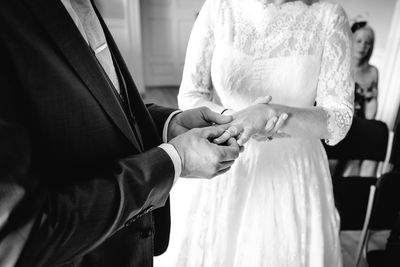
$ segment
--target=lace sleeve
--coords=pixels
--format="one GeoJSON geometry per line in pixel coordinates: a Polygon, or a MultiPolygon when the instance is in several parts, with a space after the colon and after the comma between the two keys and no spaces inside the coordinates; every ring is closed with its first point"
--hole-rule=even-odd
{"type": "Polygon", "coordinates": [[[329,134],[329,138],[324,141],[329,145],[335,145],[345,137],[351,125],[352,121],[354,106],[354,83],[351,66],[352,37],[347,17],[342,7],[335,5],[330,20],[327,25],[328,28],[322,55],[321,70],[318,83],[316,102],[318,106],[322,107],[327,114],[327,126],[329,134]]]}
{"type": "Polygon", "coordinates": [[[206,106],[217,112],[221,112],[224,108],[212,102],[213,96],[213,89],[211,75],[211,61],[215,45],[214,28],[215,22],[217,18],[219,1],[213,0],[206,0],[196,20],[191,33],[186,53],[185,63],[184,67],[182,80],[178,96],[178,100],[179,108],[183,109],[183,110],[201,106],[206,106]]]}

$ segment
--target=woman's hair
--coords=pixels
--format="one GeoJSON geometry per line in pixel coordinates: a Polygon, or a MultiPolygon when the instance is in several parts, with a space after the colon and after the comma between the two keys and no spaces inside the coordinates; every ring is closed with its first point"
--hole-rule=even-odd
{"type": "Polygon", "coordinates": [[[308,5],[312,5],[314,3],[319,1],[317,0],[300,0],[303,2],[308,5]]]}
{"type": "Polygon", "coordinates": [[[300,1],[308,5],[312,5],[314,3],[320,1],[318,0],[288,0],[285,2],[289,2],[300,1]]]}
{"type": "Polygon", "coordinates": [[[359,22],[354,22],[351,26],[351,30],[353,34],[360,30],[364,30],[369,32],[371,37],[371,46],[366,56],[366,60],[369,61],[373,51],[375,39],[375,34],[373,28],[368,25],[367,21],[357,21],[359,22]]]}
{"type": "Polygon", "coordinates": [[[358,30],[365,27],[367,25],[367,21],[360,21],[358,22],[354,22],[351,27],[351,30],[353,34],[358,30]]]}

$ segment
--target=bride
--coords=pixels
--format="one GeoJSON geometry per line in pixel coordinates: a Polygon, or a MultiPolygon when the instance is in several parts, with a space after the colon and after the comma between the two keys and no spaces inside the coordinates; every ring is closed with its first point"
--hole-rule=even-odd
{"type": "Polygon", "coordinates": [[[319,267],[341,266],[341,250],[339,238],[339,218],[334,203],[331,180],[326,155],[320,139],[333,146],[346,135],[351,124],[353,113],[354,84],[351,73],[351,34],[346,16],[342,8],[336,4],[314,1],[206,0],[193,28],[188,46],[182,82],[178,98],[181,109],[206,106],[217,112],[231,113],[234,119],[232,126],[243,132],[238,139],[244,144],[253,132],[246,130],[264,127],[272,117],[289,114],[279,131],[262,141],[251,139],[247,142],[245,150],[229,171],[217,179],[207,181],[187,182],[183,179],[178,180],[171,193],[172,227],[169,248],[165,254],[155,259],[155,266],[170,267],[267,266],[275,267],[290,266],[319,267]],[[258,97],[270,95],[273,100],[267,104],[252,104],[258,97]]]}

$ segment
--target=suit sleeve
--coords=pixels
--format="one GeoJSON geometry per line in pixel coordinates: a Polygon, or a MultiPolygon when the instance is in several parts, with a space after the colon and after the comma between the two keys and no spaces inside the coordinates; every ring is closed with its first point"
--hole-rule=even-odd
{"type": "Polygon", "coordinates": [[[163,131],[164,125],[168,118],[172,112],[176,111],[176,109],[169,108],[160,106],[153,104],[146,104],[147,108],[149,111],[152,118],[156,125],[158,132],[160,136],[163,136],[163,131]]]}
{"type": "Polygon", "coordinates": [[[44,266],[66,262],[75,257],[85,254],[95,248],[123,227],[128,226],[142,215],[165,205],[173,180],[173,167],[167,154],[161,148],[155,148],[145,153],[120,160],[115,169],[103,169],[96,172],[79,173],[69,174],[69,178],[75,181],[67,184],[48,186],[42,185],[37,191],[37,195],[45,195],[46,197],[35,226],[31,234],[30,239],[25,249],[29,257],[23,258],[23,262],[39,262],[38,266],[44,266]]]}
{"type": "MultiPolygon", "coordinates": [[[[16,134],[12,131],[3,131],[1,135],[2,144],[10,141],[23,147],[16,151],[12,146],[6,149],[0,148],[0,159],[7,158],[11,155],[17,160],[10,160],[7,164],[7,171],[4,165],[0,165],[0,206],[9,211],[9,216],[4,220],[11,232],[19,223],[24,224],[33,217],[37,218],[21,256],[18,266],[52,266],[62,264],[95,248],[120,229],[134,221],[143,214],[165,205],[174,179],[174,169],[172,161],[165,151],[160,148],[154,148],[142,153],[123,158],[112,164],[105,166],[100,166],[96,169],[91,168],[72,171],[68,169],[59,170],[55,175],[66,179],[59,179],[62,183],[50,184],[42,180],[41,173],[35,170],[35,163],[29,160],[30,150],[33,154],[35,150],[29,140],[29,126],[32,122],[24,121],[24,110],[30,110],[26,105],[22,105],[25,96],[18,80],[13,77],[13,65],[12,60],[0,44],[0,58],[2,58],[0,73],[0,121],[10,129],[18,129],[25,134],[16,134]],[[10,176],[8,173],[17,170],[25,170],[25,172],[10,176]],[[16,195],[14,189],[23,191],[23,194],[16,195]],[[24,210],[32,210],[28,217],[24,210]]],[[[168,112],[158,113],[157,118],[161,121],[163,116],[167,116],[168,112]]],[[[6,42],[2,35],[0,39],[0,43],[6,42]]]]}

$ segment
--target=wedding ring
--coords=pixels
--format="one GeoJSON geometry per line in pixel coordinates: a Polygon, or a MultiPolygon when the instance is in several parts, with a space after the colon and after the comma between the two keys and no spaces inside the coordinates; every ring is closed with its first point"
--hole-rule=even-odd
{"type": "Polygon", "coordinates": [[[229,130],[225,130],[224,133],[227,133],[230,137],[231,135],[231,134],[229,130]]]}

